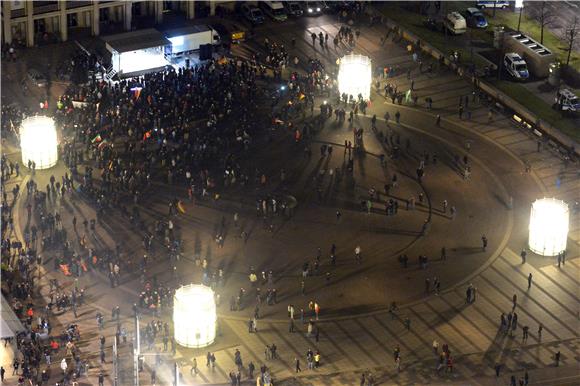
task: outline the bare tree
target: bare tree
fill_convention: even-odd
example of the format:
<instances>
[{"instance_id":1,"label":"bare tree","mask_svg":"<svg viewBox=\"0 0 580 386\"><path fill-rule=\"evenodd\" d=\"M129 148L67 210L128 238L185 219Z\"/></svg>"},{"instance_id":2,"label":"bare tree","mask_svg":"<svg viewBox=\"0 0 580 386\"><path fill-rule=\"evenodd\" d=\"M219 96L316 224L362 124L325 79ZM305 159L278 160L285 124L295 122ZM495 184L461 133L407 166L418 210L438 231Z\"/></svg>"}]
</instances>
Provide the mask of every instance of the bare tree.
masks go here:
<instances>
[{"instance_id":1,"label":"bare tree","mask_svg":"<svg viewBox=\"0 0 580 386\"><path fill-rule=\"evenodd\" d=\"M567 55L566 66L568 66L570 61L572 51L573 51L578 44L578 39L580 35L580 27L579 20L578 16L574 16L573 21L569 23L567 27L564 29L563 36L563 41L566 43L567 47L565 50L569 53Z\"/></svg>"},{"instance_id":2,"label":"bare tree","mask_svg":"<svg viewBox=\"0 0 580 386\"><path fill-rule=\"evenodd\" d=\"M551 8L547 7L547 1L542 1L541 5L534 7L534 11L532 15L535 20L539 23L540 27L540 43L543 44L544 36L544 28L549 27L554 20L555 14Z\"/></svg>"}]
</instances>

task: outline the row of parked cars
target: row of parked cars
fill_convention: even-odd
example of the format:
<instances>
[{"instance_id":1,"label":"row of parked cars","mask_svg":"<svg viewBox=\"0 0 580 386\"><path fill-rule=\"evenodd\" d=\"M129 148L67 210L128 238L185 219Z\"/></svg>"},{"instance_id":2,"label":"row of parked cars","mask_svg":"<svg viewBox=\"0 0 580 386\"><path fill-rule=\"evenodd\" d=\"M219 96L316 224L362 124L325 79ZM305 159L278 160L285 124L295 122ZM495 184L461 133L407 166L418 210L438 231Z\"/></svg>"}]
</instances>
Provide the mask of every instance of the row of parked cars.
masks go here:
<instances>
[{"instance_id":1,"label":"row of parked cars","mask_svg":"<svg viewBox=\"0 0 580 386\"><path fill-rule=\"evenodd\" d=\"M350 6L352 2L345 1L341 2L335 1L304 1L300 2L296 1L260 1L258 6L246 3L241 6L241 11L245 19L255 25L264 23L266 16L275 21L284 21L291 17L301 17L305 15L310 16L318 16L324 13L335 12L343 8Z\"/></svg>"},{"instance_id":2,"label":"row of parked cars","mask_svg":"<svg viewBox=\"0 0 580 386\"><path fill-rule=\"evenodd\" d=\"M427 19L426 23L429 28L436 29L444 28L453 34L459 35L464 33L467 31L467 27L484 29L488 27L488 22L482 10L489 8L504 9L508 8L510 5L508 1L491 0L489 1L477 1L474 7L468 8L461 12L451 12L446 15L442 23L437 23L437 21L433 19Z\"/></svg>"}]
</instances>

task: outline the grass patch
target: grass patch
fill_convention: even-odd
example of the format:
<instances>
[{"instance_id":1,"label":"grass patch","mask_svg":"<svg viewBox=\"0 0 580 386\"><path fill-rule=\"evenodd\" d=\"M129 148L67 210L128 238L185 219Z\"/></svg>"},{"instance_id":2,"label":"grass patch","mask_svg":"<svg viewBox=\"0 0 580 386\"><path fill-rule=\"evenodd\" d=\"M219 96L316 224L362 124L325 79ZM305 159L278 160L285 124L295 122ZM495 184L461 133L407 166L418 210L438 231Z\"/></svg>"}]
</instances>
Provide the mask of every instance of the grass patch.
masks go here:
<instances>
[{"instance_id":1,"label":"grass patch","mask_svg":"<svg viewBox=\"0 0 580 386\"><path fill-rule=\"evenodd\" d=\"M464 39L460 36L454 36L448 33L447 37L443 31L433 31L424 26L423 22L426 17L417 13L409 11L400 7L395 3L387 3L381 4L381 9L384 15L394 20L403 27L442 52L447 58L455 50L459 52L463 63L468 63L472 62L478 66L484 66L488 64L473 52L473 57L469 39ZM472 33L468 30L467 34L471 34L472 40L483 40L491 44L493 37L488 31L478 30L472 30Z\"/></svg>"},{"instance_id":2,"label":"grass patch","mask_svg":"<svg viewBox=\"0 0 580 386\"><path fill-rule=\"evenodd\" d=\"M493 80L489 82L495 87L521 104L538 116L545 122L549 123L576 141L580 141L580 130L575 125L573 120L563 117L559 111L555 110L546 102L521 85L513 82Z\"/></svg>"}]
</instances>

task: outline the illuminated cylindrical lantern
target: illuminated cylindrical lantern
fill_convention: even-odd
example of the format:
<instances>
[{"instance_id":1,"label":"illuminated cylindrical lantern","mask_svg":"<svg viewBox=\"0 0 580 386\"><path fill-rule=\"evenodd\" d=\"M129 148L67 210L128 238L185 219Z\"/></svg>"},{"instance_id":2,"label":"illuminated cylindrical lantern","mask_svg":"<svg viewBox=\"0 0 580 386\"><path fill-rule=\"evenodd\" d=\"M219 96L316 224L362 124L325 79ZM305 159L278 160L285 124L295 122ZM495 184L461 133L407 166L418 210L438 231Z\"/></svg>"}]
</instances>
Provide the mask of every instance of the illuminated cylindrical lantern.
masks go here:
<instances>
[{"instance_id":1,"label":"illuminated cylindrical lantern","mask_svg":"<svg viewBox=\"0 0 580 386\"><path fill-rule=\"evenodd\" d=\"M28 166L29 161L35 162L35 169L46 169L56 165L58 158L58 147L56 128L53 119L45 116L35 116L23 120L20 130L20 141L23 166Z\"/></svg>"},{"instance_id":2,"label":"illuminated cylindrical lantern","mask_svg":"<svg viewBox=\"0 0 580 386\"><path fill-rule=\"evenodd\" d=\"M190 284L192 285L183 286L176 291L174 297L174 310L173 314L174 330L174 337L176 342L184 347L196 348L208 346L214 342L216 334L217 315L213 289L203 285Z\"/></svg>"},{"instance_id":3,"label":"illuminated cylindrical lantern","mask_svg":"<svg viewBox=\"0 0 580 386\"><path fill-rule=\"evenodd\" d=\"M569 227L569 212L568 205L563 201L552 198L545 198L537 200L532 204L529 229L529 247L531 251L544 256L554 256L566 249L567 239Z\"/></svg>"},{"instance_id":4,"label":"illuminated cylindrical lantern","mask_svg":"<svg viewBox=\"0 0 580 386\"><path fill-rule=\"evenodd\" d=\"M366 56L351 54L340 58L338 78L338 85L340 94L352 95L356 99L360 93L364 100L369 100L372 80L372 68L371 59Z\"/></svg>"}]
</instances>

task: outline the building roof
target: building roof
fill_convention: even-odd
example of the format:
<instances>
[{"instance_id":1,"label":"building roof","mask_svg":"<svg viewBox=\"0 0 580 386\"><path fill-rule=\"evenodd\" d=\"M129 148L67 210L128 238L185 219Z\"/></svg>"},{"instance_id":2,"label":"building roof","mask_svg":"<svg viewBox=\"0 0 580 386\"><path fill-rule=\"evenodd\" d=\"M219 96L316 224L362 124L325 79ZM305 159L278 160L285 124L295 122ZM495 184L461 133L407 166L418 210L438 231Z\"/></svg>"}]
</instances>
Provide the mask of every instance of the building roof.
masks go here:
<instances>
[{"instance_id":1,"label":"building roof","mask_svg":"<svg viewBox=\"0 0 580 386\"><path fill-rule=\"evenodd\" d=\"M164 36L169 38L188 35L201 32L212 31L210 27L206 25L193 25L189 26L186 26L178 28L169 29L163 32Z\"/></svg>"},{"instance_id":2,"label":"building roof","mask_svg":"<svg viewBox=\"0 0 580 386\"><path fill-rule=\"evenodd\" d=\"M5 338L15 337L19 332L25 331L25 329L20 321L13 311L9 303L8 303L3 294L1 296L1 315L0 334L0 338L4 339Z\"/></svg>"},{"instance_id":3,"label":"building roof","mask_svg":"<svg viewBox=\"0 0 580 386\"><path fill-rule=\"evenodd\" d=\"M112 53L114 51L120 53L133 51L155 47L170 45L172 43L164 37L162 33L155 29L151 28L147 29L134 31L113 35L102 37L108 50Z\"/></svg>"}]
</instances>

